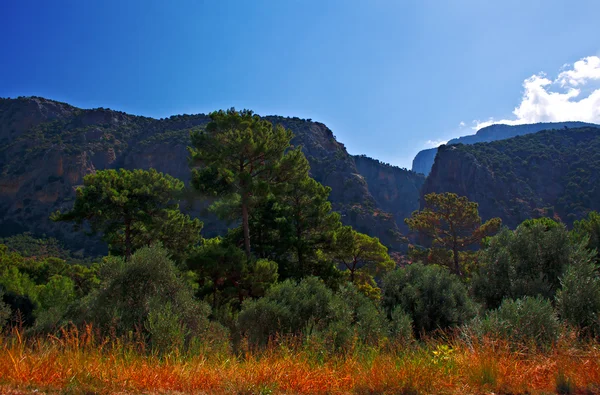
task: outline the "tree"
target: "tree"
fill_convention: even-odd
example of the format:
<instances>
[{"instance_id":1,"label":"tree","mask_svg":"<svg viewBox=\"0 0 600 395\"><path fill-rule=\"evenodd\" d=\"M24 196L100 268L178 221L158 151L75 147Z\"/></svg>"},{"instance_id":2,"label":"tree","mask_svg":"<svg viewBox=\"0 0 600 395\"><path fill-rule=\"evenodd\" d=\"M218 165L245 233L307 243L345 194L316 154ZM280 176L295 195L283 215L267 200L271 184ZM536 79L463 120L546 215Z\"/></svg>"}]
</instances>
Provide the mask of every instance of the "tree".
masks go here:
<instances>
[{"instance_id":1,"label":"tree","mask_svg":"<svg viewBox=\"0 0 600 395\"><path fill-rule=\"evenodd\" d=\"M472 287L474 294L489 308L497 308L505 298L517 299L526 296L540 296L552 300L561 285L561 278L570 264L577 267L594 260L594 253L586 249L584 241L574 241L563 224L556 223L548 219L526 220L513 231L506 228L487 240L485 248L481 250L479 256L480 266L478 272L473 278Z\"/></svg>"},{"instance_id":2,"label":"tree","mask_svg":"<svg viewBox=\"0 0 600 395\"><path fill-rule=\"evenodd\" d=\"M308 176L301 179L278 186L269 197L258 205L250 219L250 226L255 253L259 257L273 260L279 263L280 272L282 279L292 278L299 279L311 275L315 275L325 279L332 274L333 264L320 258L320 251L330 252L334 234L341 225L339 214L332 211L331 204L328 200L330 189L322 185Z\"/></svg>"},{"instance_id":3,"label":"tree","mask_svg":"<svg viewBox=\"0 0 600 395\"><path fill-rule=\"evenodd\" d=\"M175 200L177 194L181 192L184 186L182 182L168 175L160 173L153 169L131 171L123 169L115 170L110 169L87 175L84 179L84 186L77 189L76 199L73 209L65 213L56 212L50 218L55 221L66 221L75 222L77 228L85 222L89 223L93 232L102 231L103 238L109 245L113 253L123 254L128 260L134 249L160 242L170 251L177 255L186 251L200 240L201 222L179 212L179 207Z\"/></svg>"},{"instance_id":4,"label":"tree","mask_svg":"<svg viewBox=\"0 0 600 395\"><path fill-rule=\"evenodd\" d=\"M398 268L386 274L383 279L382 291L382 306L391 319L398 313L399 308L413 320L417 336L425 331L430 331L463 324L475 315L476 307L469 297L467 289L457 276L451 274L447 268L435 265L424 265L420 263L414 263L402 268Z\"/></svg>"},{"instance_id":5,"label":"tree","mask_svg":"<svg viewBox=\"0 0 600 395\"><path fill-rule=\"evenodd\" d=\"M349 278L352 283L356 284L359 288L372 287L372 277L378 274L393 269L395 262L389 257L386 247L380 243L379 239L357 232L349 226L344 226L336 233L332 255L333 260L344 266L349 271Z\"/></svg>"},{"instance_id":6,"label":"tree","mask_svg":"<svg viewBox=\"0 0 600 395\"><path fill-rule=\"evenodd\" d=\"M308 171L308 164L300 148L290 149L292 132L278 125L274 128L270 122L262 119L249 110L238 111L231 110L214 112L210 115L211 119L205 130L192 132L192 146L190 150L193 168L192 172L193 184L196 189L205 194L219 197L215 207L222 209L220 213L222 217L241 218L245 253L249 260L251 255L251 245L249 219L251 210L255 205L259 196L266 196L274 185L289 181L295 177L303 177Z\"/></svg>"},{"instance_id":7,"label":"tree","mask_svg":"<svg viewBox=\"0 0 600 395\"><path fill-rule=\"evenodd\" d=\"M91 295L89 300L81 300L87 306L72 317L77 321L90 322L103 331L115 331L119 336L135 330L143 330L153 344L159 339L168 336L175 345L187 344L192 337L204 333L209 324L208 319L210 308L207 304L194 298L192 287L173 261L169 257L168 251L160 247L153 246L139 248L126 263L123 257L107 257L101 269L101 285L99 290ZM172 332L173 338L163 331Z\"/></svg>"},{"instance_id":8,"label":"tree","mask_svg":"<svg viewBox=\"0 0 600 395\"><path fill-rule=\"evenodd\" d=\"M596 257L598 263L600 264L600 213L593 211L588 214L587 218L574 222L572 233L575 238L580 241L587 240L587 248L591 250L596 250L597 254Z\"/></svg>"},{"instance_id":9,"label":"tree","mask_svg":"<svg viewBox=\"0 0 600 395\"><path fill-rule=\"evenodd\" d=\"M243 252L235 246L218 237L205 240L203 244L187 261L189 268L198 274L201 286L200 293L204 296L210 295L211 303L214 310L218 305L218 296L221 299L228 299L232 297L237 297L241 299L241 291L242 279L244 272L244 267L247 263Z\"/></svg>"},{"instance_id":10,"label":"tree","mask_svg":"<svg viewBox=\"0 0 600 395\"><path fill-rule=\"evenodd\" d=\"M485 237L497 232L501 225L501 218L493 218L482 224L478 211L478 204L470 201L465 197L450 193L437 194L433 193L425 195L425 209L413 212L410 218L404 220L411 230L419 232L433 239L433 247L440 246L452 250L453 264L451 269L454 274L462 275L459 257L459 252L474 244L479 242Z\"/></svg>"}]
</instances>

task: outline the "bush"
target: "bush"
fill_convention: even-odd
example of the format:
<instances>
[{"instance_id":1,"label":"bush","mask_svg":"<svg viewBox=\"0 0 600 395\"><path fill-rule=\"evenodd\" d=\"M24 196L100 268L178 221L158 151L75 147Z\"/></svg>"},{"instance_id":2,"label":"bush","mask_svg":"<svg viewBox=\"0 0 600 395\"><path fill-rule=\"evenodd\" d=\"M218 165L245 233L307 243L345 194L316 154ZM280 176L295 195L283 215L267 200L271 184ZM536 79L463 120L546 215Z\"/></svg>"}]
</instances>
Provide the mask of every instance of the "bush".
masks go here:
<instances>
[{"instance_id":1,"label":"bush","mask_svg":"<svg viewBox=\"0 0 600 395\"><path fill-rule=\"evenodd\" d=\"M303 331L320 331L326 328L328 324L340 317L341 313L334 308L334 294L317 277L309 277L297 283L291 280L287 280L272 287L268 290L263 298L256 300L245 300L238 318L240 328L247 334L250 342L255 344L264 345L268 342L269 338L277 334L299 334Z\"/></svg>"},{"instance_id":2,"label":"bush","mask_svg":"<svg viewBox=\"0 0 600 395\"><path fill-rule=\"evenodd\" d=\"M493 309L498 307L504 298L517 299L526 296L535 296L539 295L548 299L554 299L556 292L560 287L560 279L568 265L588 261L592 253L586 249L582 242L573 242L564 226L546 218L526 221L514 231L505 229L497 235L489 239L487 248L482 251L480 259L480 269L473 281L473 290L476 297L488 308Z\"/></svg>"},{"instance_id":3,"label":"bush","mask_svg":"<svg viewBox=\"0 0 600 395\"><path fill-rule=\"evenodd\" d=\"M596 259L600 265L600 213L593 211L588 214L587 217L579 221L575 221L573 227L572 234L576 240L584 242L589 250L594 250L597 252Z\"/></svg>"},{"instance_id":4,"label":"bush","mask_svg":"<svg viewBox=\"0 0 600 395\"><path fill-rule=\"evenodd\" d=\"M564 276L561 280L562 288L557 294L557 306L561 319L574 326L579 327L584 335L600 336L600 279L598 276L598 266L592 261L576 265L569 266Z\"/></svg>"},{"instance_id":5,"label":"bush","mask_svg":"<svg viewBox=\"0 0 600 395\"><path fill-rule=\"evenodd\" d=\"M11 313L11 309L10 308L4 301L4 293L0 288L0 331L3 330L10 317Z\"/></svg>"},{"instance_id":6,"label":"bush","mask_svg":"<svg viewBox=\"0 0 600 395\"><path fill-rule=\"evenodd\" d=\"M438 329L442 329L461 324L475 315L476 307L468 296L466 288L457 276L450 274L447 269L436 265L425 265L418 263L399 268L387 274L383 280L383 288L382 305L389 318L399 305L413 321L417 334ZM397 317L400 312L395 312Z\"/></svg>"},{"instance_id":7,"label":"bush","mask_svg":"<svg viewBox=\"0 0 600 395\"><path fill-rule=\"evenodd\" d=\"M516 344L546 348L550 346L558 338L560 327L559 322L549 300L539 297L526 297L516 300L508 299L504 300L499 308L491 312L482 320L476 319L471 326L477 336L498 336Z\"/></svg>"},{"instance_id":8,"label":"bush","mask_svg":"<svg viewBox=\"0 0 600 395\"><path fill-rule=\"evenodd\" d=\"M413 339L413 321L411 317L405 312L401 306L397 306L391 311L390 322L390 334L392 339L396 342L401 344L405 344L410 343Z\"/></svg>"},{"instance_id":9,"label":"bush","mask_svg":"<svg viewBox=\"0 0 600 395\"><path fill-rule=\"evenodd\" d=\"M297 283L291 280L287 280L274 286L267 291L265 297L257 300L248 300L244 302L238 320L239 326L248 337L251 344L264 346L274 335L298 335L303 334L309 337L315 337L322 340L336 349L347 347L355 337L362 342L374 344L387 334L387 324L383 315L370 299L360 293L353 284L347 284L336 294L317 277L308 277Z\"/></svg>"},{"instance_id":10,"label":"bush","mask_svg":"<svg viewBox=\"0 0 600 395\"><path fill-rule=\"evenodd\" d=\"M169 338L175 341L172 348L181 346L180 338L184 332L186 343L191 337L203 334L208 324L210 309L207 304L194 299L192 288L169 258L166 250L160 247L145 247L136 251L127 263L122 258L110 257L101 267L101 288L88 298L82 299L79 309L71 309L76 313L84 313L84 319L105 331L114 329L117 335L122 335L134 330L142 330L147 339L161 351L165 351L163 345L169 344Z\"/></svg>"}]
</instances>

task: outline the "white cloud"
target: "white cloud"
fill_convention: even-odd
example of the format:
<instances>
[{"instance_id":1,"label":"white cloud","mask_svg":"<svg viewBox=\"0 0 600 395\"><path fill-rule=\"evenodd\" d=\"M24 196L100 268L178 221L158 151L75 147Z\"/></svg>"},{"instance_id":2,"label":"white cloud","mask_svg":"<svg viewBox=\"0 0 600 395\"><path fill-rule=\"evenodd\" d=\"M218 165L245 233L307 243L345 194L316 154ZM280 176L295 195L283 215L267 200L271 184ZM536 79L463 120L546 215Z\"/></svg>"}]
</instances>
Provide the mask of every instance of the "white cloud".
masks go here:
<instances>
[{"instance_id":1,"label":"white cloud","mask_svg":"<svg viewBox=\"0 0 600 395\"><path fill-rule=\"evenodd\" d=\"M600 84L582 96L581 86L600 81L600 56L590 56L575 62L572 68L568 65L564 65L556 80L551 81L543 72L526 79L523 84L524 90L520 105L512 111L516 118L496 120L492 117L486 121L473 121L475 130L494 124L507 124L512 125L541 122L586 121L584 122L600 123Z\"/></svg>"},{"instance_id":2,"label":"white cloud","mask_svg":"<svg viewBox=\"0 0 600 395\"><path fill-rule=\"evenodd\" d=\"M440 146L441 145L446 144L448 140L427 140L426 144L425 142L425 147L430 148L436 148Z\"/></svg>"},{"instance_id":3,"label":"white cloud","mask_svg":"<svg viewBox=\"0 0 600 395\"><path fill-rule=\"evenodd\" d=\"M582 59L574 63L573 69L564 71L559 74L557 80L554 82L559 82L563 87L567 85L576 86L585 84L589 80L600 80L600 58L596 56L591 56Z\"/></svg>"},{"instance_id":4,"label":"white cloud","mask_svg":"<svg viewBox=\"0 0 600 395\"><path fill-rule=\"evenodd\" d=\"M466 125L464 121L462 121L459 123L459 127L464 127Z\"/></svg>"}]
</instances>

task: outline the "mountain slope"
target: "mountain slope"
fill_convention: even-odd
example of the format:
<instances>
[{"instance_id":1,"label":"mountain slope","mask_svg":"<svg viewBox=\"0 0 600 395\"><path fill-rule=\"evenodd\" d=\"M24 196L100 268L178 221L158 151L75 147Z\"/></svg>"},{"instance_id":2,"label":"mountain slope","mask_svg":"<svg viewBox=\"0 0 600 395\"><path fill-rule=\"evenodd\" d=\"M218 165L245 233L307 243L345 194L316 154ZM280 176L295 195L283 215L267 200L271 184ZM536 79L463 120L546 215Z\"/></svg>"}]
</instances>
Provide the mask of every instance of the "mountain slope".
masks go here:
<instances>
[{"instance_id":1,"label":"mountain slope","mask_svg":"<svg viewBox=\"0 0 600 395\"><path fill-rule=\"evenodd\" d=\"M505 225L514 227L529 217L551 216L570 224L591 210L600 210L600 128L585 127L576 129L545 131L488 143L448 145L441 146L432 169L422 189L422 196L431 192L455 192L479 203L480 214L486 219L497 216L502 218Z\"/></svg>"},{"instance_id":2,"label":"mountain slope","mask_svg":"<svg viewBox=\"0 0 600 395\"><path fill-rule=\"evenodd\" d=\"M101 108L90 110L79 109L68 104L37 97L12 99L0 99L0 237L26 231L57 237L72 248L98 252L104 248L97 240L73 231L71 225L53 223L47 218L53 211L69 209L73 204L75 187L82 184L83 177L93 171L109 168L154 168L188 182L191 177L187 162L190 129L205 126L209 119L207 115L179 115L159 120ZM403 219L387 213L371 194L367 178L361 175L352 157L324 124L298 119L300 118L265 117L272 122L281 124L295 133L293 144L302 146L311 166L311 175L318 181L332 188L331 199L334 209L342 214L343 221L368 234L376 236L393 249L402 248L398 235L398 225ZM201 218L206 223L202 234L209 236L223 233L228 226L205 211L209 203L191 195L182 205L183 209ZM408 192L412 211L419 207L413 191L401 191L393 197L400 202Z\"/></svg>"},{"instance_id":3,"label":"mountain slope","mask_svg":"<svg viewBox=\"0 0 600 395\"><path fill-rule=\"evenodd\" d=\"M555 130L567 128L592 127L596 127L597 125L581 122L557 122L555 123L542 123L519 125L515 125L495 124L479 129L475 135L462 136L448 141L445 145L460 144L471 144L495 141L538 132L544 130ZM412 166L412 170L416 172L428 175L433 165L438 148L433 148L420 151L415 157Z\"/></svg>"}]
</instances>

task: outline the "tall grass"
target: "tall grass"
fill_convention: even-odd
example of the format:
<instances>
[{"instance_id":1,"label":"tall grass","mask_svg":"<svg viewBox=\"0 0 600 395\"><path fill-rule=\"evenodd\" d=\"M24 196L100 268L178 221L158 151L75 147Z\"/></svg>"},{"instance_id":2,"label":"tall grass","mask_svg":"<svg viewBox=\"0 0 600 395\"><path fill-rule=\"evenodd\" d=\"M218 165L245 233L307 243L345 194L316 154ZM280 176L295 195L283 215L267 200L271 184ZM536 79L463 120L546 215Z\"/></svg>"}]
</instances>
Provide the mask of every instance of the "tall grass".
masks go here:
<instances>
[{"instance_id":1,"label":"tall grass","mask_svg":"<svg viewBox=\"0 0 600 395\"><path fill-rule=\"evenodd\" d=\"M0 392L30 392L34 390L67 392L128 393L155 392L267 394L272 393L352 393L365 394L386 393L411 394L440 393L453 394L476 393L553 393L568 380L568 391L600 391L600 346L593 342L581 344L570 338L561 339L550 351L519 351L505 342L486 340L476 341L449 335L443 340L425 340L417 344L402 346L383 344L376 347L357 344L343 353L328 353L320 343L291 338L281 339L265 349L252 351L243 343L239 352L234 353L218 340L198 342L187 351L162 354L152 353L134 333L124 338L102 338L89 326L80 330L72 327L56 336L26 338L18 329L0 338Z\"/></svg>"}]
</instances>

